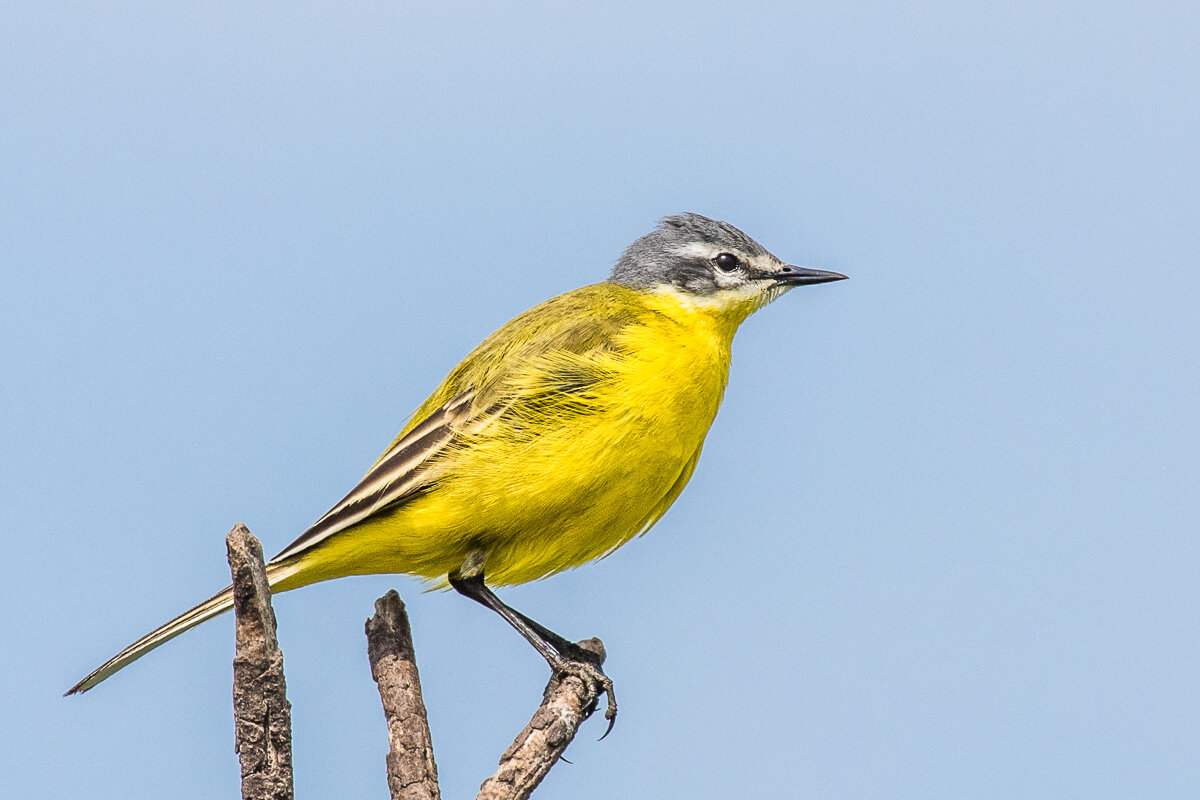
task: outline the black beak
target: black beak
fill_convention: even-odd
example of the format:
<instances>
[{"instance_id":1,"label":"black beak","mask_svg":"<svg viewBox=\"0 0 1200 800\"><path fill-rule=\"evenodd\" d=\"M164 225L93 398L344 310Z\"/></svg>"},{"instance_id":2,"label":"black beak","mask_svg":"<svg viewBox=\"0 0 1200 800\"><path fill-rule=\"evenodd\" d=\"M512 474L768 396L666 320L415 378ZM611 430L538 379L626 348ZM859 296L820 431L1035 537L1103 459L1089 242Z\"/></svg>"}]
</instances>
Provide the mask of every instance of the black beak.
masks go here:
<instances>
[{"instance_id":1,"label":"black beak","mask_svg":"<svg viewBox=\"0 0 1200 800\"><path fill-rule=\"evenodd\" d=\"M771 276L779 285L794 286L823 283L847 279L848 276L837 272L817 270L793 265L785 265L780 271Z\"/></svg>"}]
</instances>

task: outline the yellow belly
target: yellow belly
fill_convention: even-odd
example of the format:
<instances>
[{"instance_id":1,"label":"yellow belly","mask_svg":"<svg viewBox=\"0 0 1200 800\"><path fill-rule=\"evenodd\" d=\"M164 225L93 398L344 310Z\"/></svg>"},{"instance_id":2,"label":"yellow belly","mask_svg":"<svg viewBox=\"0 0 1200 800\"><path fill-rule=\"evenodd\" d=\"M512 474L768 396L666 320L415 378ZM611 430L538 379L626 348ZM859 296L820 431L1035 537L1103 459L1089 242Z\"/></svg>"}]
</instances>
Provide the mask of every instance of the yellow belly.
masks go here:
<instances>
[{"instance_id":1,"label":"yellow belly","mask_svg":"<svg viewBox=\"0 0 1200 800\"><path fill-rule=\"evenodd\" d=\"M485 570L489 584L514 584L532 580L597 559L650 527L669 507L689 479L720 402L728 373L729 347L734 325L666 296L652 299L657 307L648 324L629 327L615 345L614 378L604 390L604 412L567 417L553 425L543 425L526 441L483 433L445 459L439 482L389 513L374 516L336 535L306 555L277 588L284 589L344 575L398 572L436 579L461 566L467 555L476 549L486 553Z\"/></svg>"}]
</instances>

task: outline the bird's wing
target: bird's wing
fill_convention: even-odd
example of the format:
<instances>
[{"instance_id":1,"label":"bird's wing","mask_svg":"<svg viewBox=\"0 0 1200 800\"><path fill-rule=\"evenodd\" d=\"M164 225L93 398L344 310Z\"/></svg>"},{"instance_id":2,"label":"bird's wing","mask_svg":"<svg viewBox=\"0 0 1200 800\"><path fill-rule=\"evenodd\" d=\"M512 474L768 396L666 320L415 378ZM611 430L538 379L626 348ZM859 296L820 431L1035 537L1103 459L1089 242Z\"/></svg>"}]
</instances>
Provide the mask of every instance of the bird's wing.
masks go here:
<instances>
[{"instance_id":1,"label":"bird's wing","mask_svg":"<svg viewBox=\"0 0 1200 800\"><path fill-rule=\"evenodd\" d=\"M271 561L275 563L297 556L334 535L378 513L392 509L430 487L440 476L435 466L441 453L500 424L513 436L517 430L535 431L531 416L543 421L549 416L562 417L590 413L597 409L588 401L597 385L608 376L604 363L615 356L613 345L616 335L636 319L610 297L610 285L602 284L560 296L517 317L482 343L454 369L352 491Z\"/></svg>"},{"instance_id":2,"label":"bird's wing","mask_svg":"<svg viewBox=\"0 0 1200 800\"><path fill-rule=\"evenodd\" d=\"M475 393L471 388L456 395L398 437L352 490L298 538L271 561L278 562L299 554L338 532L412 496L428 485L428 471L420 469L453 441L457 428L471 416L471 401Z\"/></svg>"}]
</instances>

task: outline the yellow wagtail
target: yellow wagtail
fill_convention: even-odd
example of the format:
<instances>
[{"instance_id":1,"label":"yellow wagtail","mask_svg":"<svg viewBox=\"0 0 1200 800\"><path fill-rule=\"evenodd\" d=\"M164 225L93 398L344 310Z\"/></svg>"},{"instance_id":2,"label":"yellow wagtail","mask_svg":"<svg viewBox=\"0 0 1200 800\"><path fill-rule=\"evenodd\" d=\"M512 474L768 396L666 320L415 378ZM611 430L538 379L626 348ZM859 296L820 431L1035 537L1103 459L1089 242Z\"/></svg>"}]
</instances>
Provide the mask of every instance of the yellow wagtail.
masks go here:
<instances>
[{"instance_id":1,"label":"yellow wagtail","mask_svg":"<svg viewBox=\"0 0 1200 800\"><path fill-rule=\"evenodd\" d=\"M501 614L557 670L580 660L577 647L501 602L486 584L509 585L533 580L596 560L650 528L675 500L691 476L726 386L733 336L748 315L795 286L844 279L842 274L787 265L732 225L695 214L679 214L627 247L605 282L567 292L516 317L483 342L452 371L353 490L267 565L269 584L277 592L348 575L404 572L430 580L446 579L454 589ZM84 692L159 645L233 606L229 587L125 648L67 692Z\"/></svg>"}]
</instances>

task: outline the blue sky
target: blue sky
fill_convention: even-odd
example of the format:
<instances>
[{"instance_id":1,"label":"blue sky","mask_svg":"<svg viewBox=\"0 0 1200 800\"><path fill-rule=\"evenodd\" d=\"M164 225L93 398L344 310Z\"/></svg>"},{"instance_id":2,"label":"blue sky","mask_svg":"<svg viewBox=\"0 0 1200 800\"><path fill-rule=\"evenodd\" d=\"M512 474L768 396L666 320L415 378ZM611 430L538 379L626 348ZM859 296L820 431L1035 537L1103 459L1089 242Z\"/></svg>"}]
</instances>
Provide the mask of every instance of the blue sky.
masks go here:
<instances>
[{"instance_id":1,"label":"blue sky","mask_svg":"<svg viewBox=\"0 0 1200 800\"><path fill-rule=\"evenodd\" d=\"M750 320L739 335L727 398L690 487L656 529L601 563L503 593L514 605L571 637L602 636L623 710L612 737L591 722L537 797L1191 798L1200 793L1200 490L1200 148L1200 15L1194 3L702 4L560 4L68 3L8 5L0 35L0 346L1 638L6 644L3 774L13 796L127 798L236 796L230 700L231 620L218 619L169 644L82 698L61 699L63 689L126 643L225 584L223 533L241 520L275 553L343 495L452 365L507 318L550 296L603 278L621 249L664 215L689 209L734 222L788 261L849 273L847 282L796 291ZM375 598L394 585L409 605L445 796L470 796L533 709L547 674L534 652L486 611L397 575L337 581L276 598L294 720L299 795L384 797L385 728L366 662L362 625Z\"/></svg>"}]
</instances>

